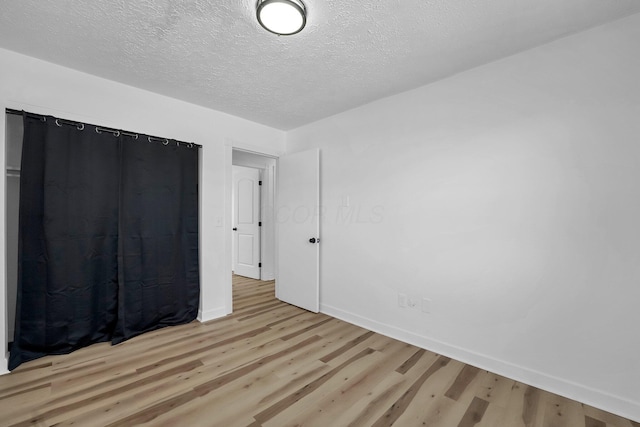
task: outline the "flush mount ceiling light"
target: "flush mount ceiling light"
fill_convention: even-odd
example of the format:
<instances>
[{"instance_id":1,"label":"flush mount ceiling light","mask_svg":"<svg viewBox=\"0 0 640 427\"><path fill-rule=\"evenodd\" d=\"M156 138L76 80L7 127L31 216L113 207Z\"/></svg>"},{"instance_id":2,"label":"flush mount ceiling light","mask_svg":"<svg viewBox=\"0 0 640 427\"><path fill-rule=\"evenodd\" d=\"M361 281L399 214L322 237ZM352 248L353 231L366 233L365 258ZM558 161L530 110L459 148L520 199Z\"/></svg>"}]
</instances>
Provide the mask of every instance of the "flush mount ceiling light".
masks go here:
<instances>
[{"instance_id":1,"label":"flush mount ceiling light","mask_svg":"<svg viewBox=\"0 0 640 427\"><path fill-rule=\"evenodd\" d=\"M306 23L306 9L301 0L258 0L257 5L257 18L259 23L268 31L278 35L291 35L300 32L304 27Z\"/></svg>"}]
</instances>

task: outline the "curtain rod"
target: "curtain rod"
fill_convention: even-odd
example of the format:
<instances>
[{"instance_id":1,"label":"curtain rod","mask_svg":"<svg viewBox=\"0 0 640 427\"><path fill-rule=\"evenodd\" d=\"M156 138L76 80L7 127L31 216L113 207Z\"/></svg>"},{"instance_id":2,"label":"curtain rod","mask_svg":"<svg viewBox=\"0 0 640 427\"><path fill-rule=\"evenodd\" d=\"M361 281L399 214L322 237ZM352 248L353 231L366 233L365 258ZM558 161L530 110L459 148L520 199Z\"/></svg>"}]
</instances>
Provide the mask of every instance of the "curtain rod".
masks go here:
<instances>
[{"instance_id":1,"label":"curtain rod","mask_svg":"<svg viewBox=\"0 0 640 427\"><path fill-rule=\"evenodd\" d=\"M132 137L138 140L139 134L137 133L88 124L95 127L97 133L107 132L112 133L116 136L123 135ZM25 114L32 117L41 119L46 117L45 115L18 110L7 108L5 110L6 114L19 115ZM64 119L56 118L56 123L59 127L62 124L77 126L79 131L80 130L84 129L85 123L72 121ZM149 142L161 142L165 145L169 144L169 138L164 138L152 136L148 136L147 138ZM176 144L182 144L191 147L202 148L202 145L198 144L175 140Z\"/></svg>"}]
</instances>

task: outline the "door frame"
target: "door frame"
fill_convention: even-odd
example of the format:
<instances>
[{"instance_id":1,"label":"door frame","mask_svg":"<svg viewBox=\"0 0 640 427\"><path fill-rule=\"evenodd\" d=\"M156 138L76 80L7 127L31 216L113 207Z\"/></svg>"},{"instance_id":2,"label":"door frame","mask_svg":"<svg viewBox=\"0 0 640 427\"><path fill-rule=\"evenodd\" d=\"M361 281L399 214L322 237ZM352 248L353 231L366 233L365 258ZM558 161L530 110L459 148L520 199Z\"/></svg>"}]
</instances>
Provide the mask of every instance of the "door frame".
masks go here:
<instances>
[{"instance_id":1,"label":"door frame","mask_svg":"<svg viewBox=\"0 0 640 427\"><path fill-rule=\"evenodd\" d=\"M243 152L275 160L272 181L272 189L274 196L274 201L277 196L276 192L277 184L277 168L279 156L283 155L283 152L245 145L237 142L228 140L225 145L224 156L225 173L224 194L224 217L223 226L225 254L224 264L226 273L224 279L224 285L225 293L224 297L225 305L225 314L231 314L233 310L232 265L232 203L233 179L232 175L233 157L233 151ZM278 244L275 229L275 221L270 221L273 228L273 235L271 252L273 252L273 277L277 280L277 273L278 257L276 249ZM266 242L264 236L266 226L261 229L261 250L264 260ZM248 166L263 170L261 166ZM275 211L272 217L275 220ZM263 210L260 215L265 215ZM263 191L262 196L266 197ZM263 277L261 270L261 277Z\"/></svg>"}]
</instances>

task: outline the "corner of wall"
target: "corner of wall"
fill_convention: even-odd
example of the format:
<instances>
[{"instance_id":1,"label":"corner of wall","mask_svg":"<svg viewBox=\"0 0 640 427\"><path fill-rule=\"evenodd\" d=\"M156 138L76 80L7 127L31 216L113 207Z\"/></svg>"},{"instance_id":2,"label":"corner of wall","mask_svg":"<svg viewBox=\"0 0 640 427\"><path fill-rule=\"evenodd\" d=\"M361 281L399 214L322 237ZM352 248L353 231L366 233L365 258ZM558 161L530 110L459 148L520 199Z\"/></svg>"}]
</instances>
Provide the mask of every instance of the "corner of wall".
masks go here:
<instances>
[{"instance_id":1,"label":"corner of wall","mask_svg":"<svg viewBox=\"0 0 640 427\"><path fill-rule=\"evenodd\" d=\"M5 353L5 354L0 362L0 375L4 375L9 373L8 366L9 359L8 358L8 354Z\"/></svg>"},{"instance_id":2,"label":"corner of wall","mask_svg":"<svg viewBox=\"0 0 640 427\"><path fill-rule=\"evenodd\" d=\"M205 311L199 310L197 320L202 323L220 318L225 316L228 314L225 307L219 307Z\"/></svg>"},{"instance_id":3,"label":"corner of wall","mask_svg":"<svg viewBox=\"0 0 640 427\"><path fill-rule=\"evenodd\" d=\"M0 98L0 104L2 107L2 117L0 117L0 164L3 165L3 172L0 181L0 224L3 224L0 228L0 258L3 262L0 262L0 288L3 292L0 292L0 344L5 350L7 347L8 339L7 335L8 331L6 301L7 296L6 285L6 223L5 213L6 187L6 177L5 173L6 169L5 152L6 148L5 111L4 109L8 106L6 100ZM4 353L3 359L0 363L0 375L8 373L8 355Z\"/></svg>"}]
</instances>

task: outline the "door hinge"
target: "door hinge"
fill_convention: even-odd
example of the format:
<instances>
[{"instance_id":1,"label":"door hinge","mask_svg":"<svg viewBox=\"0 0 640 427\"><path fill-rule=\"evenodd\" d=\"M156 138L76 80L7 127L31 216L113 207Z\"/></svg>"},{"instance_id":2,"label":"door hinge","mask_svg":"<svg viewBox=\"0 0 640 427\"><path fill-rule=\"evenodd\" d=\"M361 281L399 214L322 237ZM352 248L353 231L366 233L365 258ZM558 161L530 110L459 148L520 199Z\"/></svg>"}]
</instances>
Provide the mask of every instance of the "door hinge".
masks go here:
<instances>
[{"instance_id":1,"label":"door hinge","mask_svg":"<svg viewBox=\"0 0 640 427\"><path fill-rule=\"evenodd\" d=\"M260 187L262 185L262 181L260 179L259 183Z\"/></svg>"},{"instance_id":2,"label":"door hinge","mask_svg":"<svg viewBox=\"0 0 640 427\"><path fill-rule=\"evenodd\" d=\"M260 223L257 225L262 226L262 222L258 222Z\"/></svg>"},{"instance_id":3,"label":"door hinge","mask_svg":"<svg viewBox=\"0 0 640 427\"><path fill-rule=\"evenodd\" d=\"M258 267L261 268L261 263L260 264L259 262Z\"/></svg>"}]
</instances>

